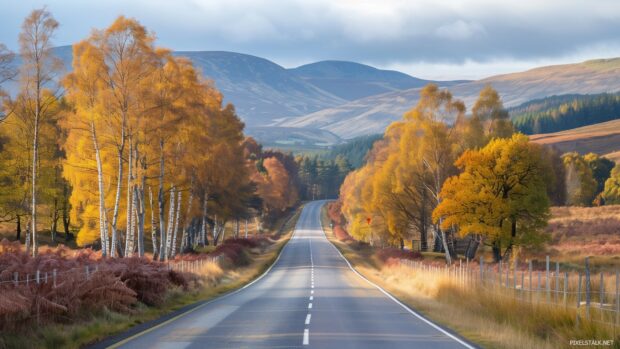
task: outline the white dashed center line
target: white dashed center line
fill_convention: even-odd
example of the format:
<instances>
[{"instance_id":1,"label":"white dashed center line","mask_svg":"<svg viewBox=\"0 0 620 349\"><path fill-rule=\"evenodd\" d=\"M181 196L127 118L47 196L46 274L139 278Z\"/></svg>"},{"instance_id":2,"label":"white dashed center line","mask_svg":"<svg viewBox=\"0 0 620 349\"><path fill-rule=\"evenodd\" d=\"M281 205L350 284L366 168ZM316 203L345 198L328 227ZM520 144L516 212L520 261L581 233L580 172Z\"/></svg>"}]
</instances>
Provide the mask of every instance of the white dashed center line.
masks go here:
<instances>
[{"instance_id":1,"label":"white dashed center line","mask_svg":"<svg viewBox=\"0 0 620 349\"><path fill-rule=\"evenodd\" d=\"M310 330L306 329L304 331L303 341L303 345L309 345L309 331Z\"/></svg>"},{"instance_id":2,"label":"white dashed center line","mask_svg":"<svg viewBox=\"0 0 620 349\"><path fill-rule=\"evenodd\" d=\"M310 323L311 318L311 314L307 314L306 320L305 321L305 325L309 325Z\"/></svg>"},{"instance_id":3,"label":"white dashed center line","mask_svg":"<svg viewBox=\"0 0 620 349\"><path fill-rule=\"evenodd\" d=\"M313 304L311 303L308 304L308 309L312 309Z\"/></svg>"}]
</instances>

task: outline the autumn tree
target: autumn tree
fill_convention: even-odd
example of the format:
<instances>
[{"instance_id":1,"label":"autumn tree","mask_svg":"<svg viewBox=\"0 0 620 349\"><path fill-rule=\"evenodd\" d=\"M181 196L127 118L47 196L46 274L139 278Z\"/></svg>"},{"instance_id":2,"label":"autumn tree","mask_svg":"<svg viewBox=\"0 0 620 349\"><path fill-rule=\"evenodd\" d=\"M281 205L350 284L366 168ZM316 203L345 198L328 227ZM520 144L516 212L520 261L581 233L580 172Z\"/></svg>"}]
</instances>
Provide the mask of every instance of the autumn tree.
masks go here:
<instances>
[{"instance_id":1,"label":"autumn tree","mask_svg":"<svg viewBox=\"0 0 620 349\"><path fill-rule=\"evenodd\" d=\"M60 61L53 55L52 37L59 24L46 9L39 9L31 12L22 25L22 30L19 35L20 54L22 61L20 69L20 90L12 108L20 120L32 130L31 137L32 146L29 147L31 164L30 173L30 217L32 253L36 256L38 247L36 237L37 227L38 189L37 181L39 177L40 159L40 136L42 123L53 116L55 112L54 107L58 102L58 89L53 89L55 77L61 67Z\"/></svg>"},{"instance_id":2,"label":"autumn tree","mask_svg":"<svg viewBox=\"0 0 620 349\"><path fill-rule=\"evenodd\" d=\"M597 196L604 191L605 185L606 180L610 177L611 172L615 165L615 162L606 158L593 153L589 153L584 155L584 159L588 164L592 172L592 174L597 183L596 196Z\"/></svg>"},{"instance_id":3,"label":"autumn tree","mask_svg":"<svg viewBox=\"0 0 620 349\"><path fill-rule=\"evenodd\" d=\"M610 204L615 205L620 204L620 165L615 165L611 172L610 177L606 180L604 190L602 194L605 204Z\"/></svg>"},{"instance_id":4,"label":"autumn tree","mask_svg":"<svg viewBox=\"0 0 620 349\"><path fill-rule=\"evenodd\" d=\"M546 239L542 231L549 216L549 200L546 194L546 174L547 166L544 162L540 146L530 143L525 136L518 134L506 139L495 139L482 149L466 151L456 162L462 173L447 180L441 192L442 201L433 212L434 222L441 222L442 228L458 227L458 231L461 236L469 234L480 234L492 245L494 259L498 261L510 254L514 246L522 246L537 245Z\"/></svg>"},{"instance_id":5,"label":"autumn tree","mask_svg":"<svg viewBox=\"0 0 620 349\"><path fill-rule=\"evenodd\" d=\"M588 163L584 158L584 157L575 152L563 154L562 157L566 171L567 203L569 205L586 206L591 206L596 196L597 182Z\"/></svg>"}]
</instances>

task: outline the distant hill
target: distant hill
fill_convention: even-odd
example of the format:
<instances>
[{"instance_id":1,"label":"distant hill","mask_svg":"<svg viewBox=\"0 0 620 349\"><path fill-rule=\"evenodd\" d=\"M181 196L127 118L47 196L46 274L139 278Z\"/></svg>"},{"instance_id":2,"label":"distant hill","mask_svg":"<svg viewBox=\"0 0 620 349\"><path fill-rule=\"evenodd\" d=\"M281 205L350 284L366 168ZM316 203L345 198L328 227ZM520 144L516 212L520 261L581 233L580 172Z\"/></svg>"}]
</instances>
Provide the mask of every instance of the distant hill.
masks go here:
<instances>
[{"instance_id":1,"label":"distant hill","mask_svg":"<svg viewBox=\"0 0 620 349\"><path fill-rule=\"evenodd\" d=\"M472 106L482 88L488 84L497 89L507 107L516 106L528 101L554 95L567 94L589 94L620 91L620 58L587 61L582 63L548 66L517 73L498 75L476 81L457 84L450 87L451 92L466 103L468 107ZM400 119L403 113L416 105L419 95L419 87L405 90L385 93L351 101L345 104L283 121L279 125L293 127L309 127L326 129L344 138L352 138L360 135L380 133L393 121Z\"/></svg>"},{"instance_id":2,"label":"distant hill","mask_svg":"<svg viewBox=\"0 0 620 349\"><path fill-rule=\"evenodd\" d=\"M547 133L556 132L613 120L620 118L620 94L614 94L602 93L604 94L583 95L573 94L547 97L531 101L509 109L512 120L519 131L528 134Z\"/></svg>"},{"instance_id":3,"label":"distant hill","mask_svg":"<svg viewBox=\"0 0 620 349\"><path fill-rule=\"evenodd\" d=\"M321 89L341 98L351 101L361 98L384 93L403 90L417 87L421 87L433 81L420 79L397 71L389 70L383 70L359 63L344 61L323 61L305 65L288 70L302 79ZM447 86L457 83L449 81L447 82L438 82L440 85Z\"/></svg>"},{"instance_id":4,"label":"distant hill","mask_svg":"<svg viewBox=\"0 0 620 349\"><path fill-rule=\"evenodd\" d=\"M620 119L582 127L554 133L531 135L530 139L536 143L550 145L562 152L568 152L575 151L581 154L592 152L602 155L616 162L620 162Z\"/></svg>"},{"instance_id":5,"label":"distant hill","mask_svg":"<svg viewBox=\"0 0 620 349\"><path fill-rule=\"evenodd\" d=\"M205 76L213 80L216 86L224 95L226 101L234 104L238 113L249 126L264 126L272 123L275 119L305 114L344 103L344 100L309 83L291 73L284 68L266 59L249 55L231 52L212 51L190 52L180 51L173 54L191 59L195 66L200 69Z\"/></svg>"}]
</instances>

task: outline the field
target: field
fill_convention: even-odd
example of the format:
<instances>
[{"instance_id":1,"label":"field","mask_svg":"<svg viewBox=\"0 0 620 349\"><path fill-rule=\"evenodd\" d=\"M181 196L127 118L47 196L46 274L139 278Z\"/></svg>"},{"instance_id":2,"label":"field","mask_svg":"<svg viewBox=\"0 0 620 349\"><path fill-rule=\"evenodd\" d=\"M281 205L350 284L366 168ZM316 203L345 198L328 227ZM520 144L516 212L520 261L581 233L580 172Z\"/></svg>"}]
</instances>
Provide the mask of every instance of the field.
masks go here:
<instances>
[{"instance_id":1,"label":"field","mask_svg":"<svg viewBox=\"0 0 620 349\"><path fill-rule=\"evenodd\" d=\"M585 154L591 152L604 156L614 161L620 161L620 119L611 121L554 133L533 135L529 137L533 142L541 144L552 145L562 152L569 152L576 151L581 154Z\"/></svg>"}]
</instances>

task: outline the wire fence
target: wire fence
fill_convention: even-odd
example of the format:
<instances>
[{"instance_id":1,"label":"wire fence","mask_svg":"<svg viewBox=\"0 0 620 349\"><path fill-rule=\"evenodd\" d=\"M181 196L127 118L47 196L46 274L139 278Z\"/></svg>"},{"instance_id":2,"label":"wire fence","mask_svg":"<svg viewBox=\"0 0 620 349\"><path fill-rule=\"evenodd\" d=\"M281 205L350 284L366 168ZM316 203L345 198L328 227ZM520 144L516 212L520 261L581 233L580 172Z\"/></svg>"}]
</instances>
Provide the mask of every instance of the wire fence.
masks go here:
<instances>
[{"instance_id":1,"label":"wire fence","mask_svg":"<svg viewBox=\"0 0 620 349\"><path fill-rule=\"evenodd\" d=\"M571 270L562 270L559 262L551 262L547 255L543 269L535 268L532 262L520 263L516 260L511 263L502 262L493 264L486 264L483 257L478 263L460 261L451 266L441 265L431 265L418 261L400 259L400 264L421 273L432 279L446 281L455 286L465 288L478 287L496 296L519 302L524 302L532 304L543 304L554 307L560 307L574 312L577 326L583 320L604 324L615 328L620 326L620 271L591 273L588 257L586 258L584 272L578 272Z\"/></svg>"},{"instance_id":2,"label":"wire fence","mask_svg":"<svg viewBox=\"0 0 620 349\"><path fill-rule=\"evenodd\" d=\"M38 269L32 273L25 273L13 272L11 276L6 273L0 273L0 283L0 288L26 286L46 285L50 282L54 287L67 278L88 280L95 272L106 272L107 269L105 264L94 263L94 265L86 265L63 270L59 271L55 268ZM222 256L217 256L204 258L193 260L173 260L164 262L168 270L172 270L180 272L199 274L202 269L209 263L220 263Z\"/></svg>"}]
</instances>

